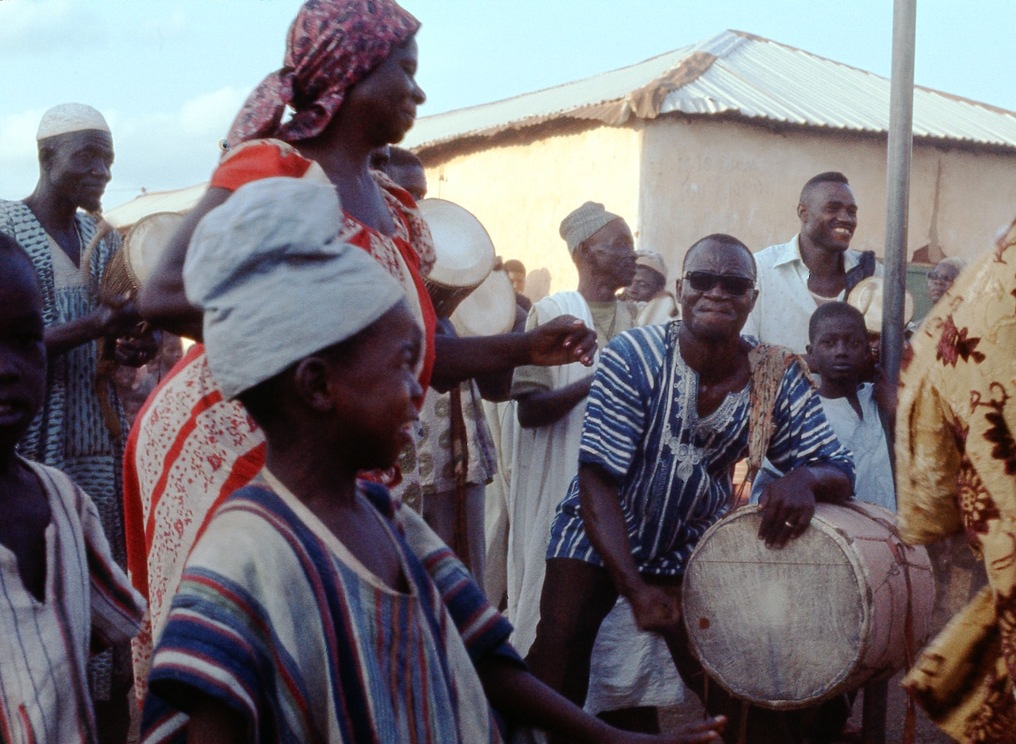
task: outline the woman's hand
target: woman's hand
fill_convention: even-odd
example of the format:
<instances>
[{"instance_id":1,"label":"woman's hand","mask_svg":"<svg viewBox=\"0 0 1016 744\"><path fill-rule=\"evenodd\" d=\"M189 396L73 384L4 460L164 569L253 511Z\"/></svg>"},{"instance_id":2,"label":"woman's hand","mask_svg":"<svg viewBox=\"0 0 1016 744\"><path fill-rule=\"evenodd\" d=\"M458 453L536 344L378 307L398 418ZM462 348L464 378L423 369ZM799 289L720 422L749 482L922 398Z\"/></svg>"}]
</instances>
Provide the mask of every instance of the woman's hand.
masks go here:
<instances>
[{"instance_id":1,"label":"woman's hand","mask_svg":"<svg viewBox=\"0 0 1016 744\"><path fill-rule=\"evenodd\" d=\"M578 362L588 367L592 364L597 345L595 331L589 328L579 319L569 315L562 315L525 333L529 348L530 364L541 366L553 366Z\"/></svg>"}]
</instances>

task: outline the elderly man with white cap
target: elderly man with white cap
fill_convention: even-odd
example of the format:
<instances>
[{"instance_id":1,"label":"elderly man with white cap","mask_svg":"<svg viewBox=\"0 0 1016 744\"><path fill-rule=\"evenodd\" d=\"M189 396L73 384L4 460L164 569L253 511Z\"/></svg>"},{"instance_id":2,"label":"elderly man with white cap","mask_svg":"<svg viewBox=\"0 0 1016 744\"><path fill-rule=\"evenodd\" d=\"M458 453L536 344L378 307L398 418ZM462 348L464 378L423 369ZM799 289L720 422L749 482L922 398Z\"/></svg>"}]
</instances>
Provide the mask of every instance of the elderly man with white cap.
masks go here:
<instances>
[{"instance_id":1,"label":"elderly man with white cap","mask_svg":"<svg viewBox=\"0 0 1016 744\"><path fill-rule=\"evenodd\" d=\"M107 265L121 244L115 230L101 235L96 221L114 157L112 138L104 117L94 108L77 102L55 106L43 115L37 134L40 175L34 191L21 201L0 200L0 231L10 235L31 257L44 294L45 341L50 362L45 404L18 447L22 455L64 471L89 493L98 508L115 559L124 566L125 556L122 510L122 475L123 437L128 428L109 375L97 377L99 357L136 367L146 362L155 349L149 337L134 339L140 318L125 298L100 298L98 286ZM93 660L90 675L101 741L124 742L130 715L126 695L131 683L129 650L115 649Z\"/></svg>"},{"instance_id":2,"label":"elderly man with white cap","mask_svg":"<svg viewBox=\"0 0 1016 744\"><path fill-rule=\"evenodd\" d=\"M563 499L578 464L578 446L593 369L576 364L553 367L518 367L514 374L511 397L516 400L520 428L516 434L508 506L507 615L515 626L513 644L524 654L535 639L551 523L558 503ZM598 345L602 348L614 335L634 327L637 311L635 303L617 300L617 291L631 284L637 268L632 232L622 217L606 210L604 205L589 201L572 211L560 224L560 233L578 270L578 290L553 293L533 306L526 324L531 329L563 314L574 315L596 330ZM627 606L619 607L605 624L594 657L593 677L588 704L595 712L615 711L607 718L637 730L652 730L656 725L654 708L680 700L680 683L670 665L650 663L653 658L666 658L664 643L656 637L638 632ZM662 666L661 675L651 670Z\"/></svg>"},{"instance_id":3,"label":"elderly man with white cap","mask_svg":"<svg viewBox=\"0 0 1016 744\"><path fill-rule=\"evenodd\" d=\"M636 322L638 326L668 322L680 316L679 308L675 296L666 289L668 273L665 261L659 253L647 250L639 250L637 254L635 279L625 292L626 297L639 303L639 312Z\"/></svg>"}]
</instances>

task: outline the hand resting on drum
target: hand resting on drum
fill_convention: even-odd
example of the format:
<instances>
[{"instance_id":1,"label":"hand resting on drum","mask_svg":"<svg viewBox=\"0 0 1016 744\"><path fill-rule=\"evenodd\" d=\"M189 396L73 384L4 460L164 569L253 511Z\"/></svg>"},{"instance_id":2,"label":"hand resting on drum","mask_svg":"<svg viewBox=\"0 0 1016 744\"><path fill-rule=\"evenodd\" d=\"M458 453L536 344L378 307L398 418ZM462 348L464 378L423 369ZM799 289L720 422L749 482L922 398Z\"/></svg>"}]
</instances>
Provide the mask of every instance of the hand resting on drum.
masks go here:
<instances>
[{"instance_id":1,"label":"hand resting on drum","mask_svg":"<svg viewBox=\"0 0 1016 744\"><path fill-rule=\"evenodd\" d=\"M837 467L828 465L814 465L798 468L768 484L760 498L762 509L762 521L758 535L759 539L764 540L768 548L782 548L792 539L799 537L807 528L814 514L816 501L838 502L848 500L852 494L852 485L846 474Z\"/></svg>"}]
</instances>

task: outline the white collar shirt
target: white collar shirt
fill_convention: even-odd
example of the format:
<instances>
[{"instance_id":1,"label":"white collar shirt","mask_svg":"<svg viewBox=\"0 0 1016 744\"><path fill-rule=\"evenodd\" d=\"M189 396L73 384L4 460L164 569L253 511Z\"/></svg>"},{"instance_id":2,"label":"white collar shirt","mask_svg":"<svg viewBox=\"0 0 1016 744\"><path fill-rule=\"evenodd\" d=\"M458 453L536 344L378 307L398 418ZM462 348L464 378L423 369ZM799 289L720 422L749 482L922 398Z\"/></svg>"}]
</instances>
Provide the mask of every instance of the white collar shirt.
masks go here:
<instances>
[{"instance_id":1,"label":"white collar shirt","mask_svg":"<svg viewBox=\"0 0 1016 744\"><path fill-rule=\"evenodd\" d=\"M819 303L808 287L809 270L802 258L799 243L799 236L795 235L789 242L768 247L755 254L758 273L759 296L743 330L743 334L753 336L763 343L784 345L800 355L806 353L809 320ZM844 270L849 271L861 261L861 253L849 248L844 255ZM875 275L882 276L882 264L876 264ZM842 291L838 297L829 299L844 299Z\"/></svg>"}]
</instances>

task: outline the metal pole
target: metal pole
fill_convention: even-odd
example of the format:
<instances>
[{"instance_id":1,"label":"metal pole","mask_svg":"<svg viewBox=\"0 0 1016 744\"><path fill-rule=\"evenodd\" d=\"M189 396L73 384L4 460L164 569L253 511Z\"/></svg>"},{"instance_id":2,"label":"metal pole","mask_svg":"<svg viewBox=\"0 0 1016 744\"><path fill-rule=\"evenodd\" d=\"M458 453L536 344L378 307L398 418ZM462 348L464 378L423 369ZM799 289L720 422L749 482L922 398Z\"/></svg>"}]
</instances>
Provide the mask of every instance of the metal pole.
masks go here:
<instances>
[{"instance_id":1,"label":"metal pole","mask_svg":"<svg viewBox=\"0 0 1016 744\"><path fill-rule=\"evenodd\" d=\"M887 162L887 216L886 223L883 296L883 324L881 342L881 363L892 384L898 384L904 345L904 311L905 305L908 213L912 141L913 88L916 0L894 0L890 110ZM864 744L885 744L888 686L887 679L866 685L864 690L862 736ZM888 432L892 452L893 432Z\"/></svg>"},{"instance_id":2,"label":"metal pole","mask_svg":"<svg viewBox=\"0 0 1016 744\"><path fill-rule=\"evenodd\" d=\"M904 305L906 281L907 233L912 137L916 0L894 0L892 69L887 164L887 212L885 246L885 270L881 356L883 369L894 384L898 382L904 345Z\"/></svg>"}]
</instances>

